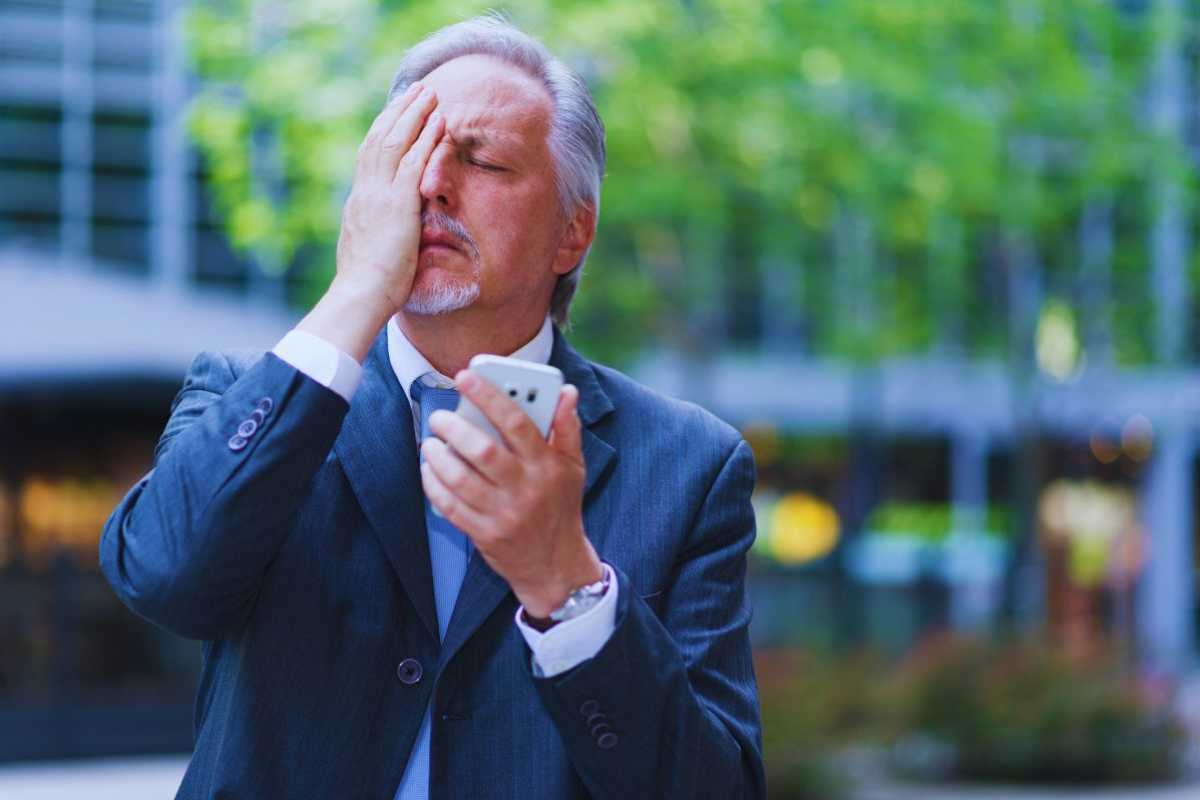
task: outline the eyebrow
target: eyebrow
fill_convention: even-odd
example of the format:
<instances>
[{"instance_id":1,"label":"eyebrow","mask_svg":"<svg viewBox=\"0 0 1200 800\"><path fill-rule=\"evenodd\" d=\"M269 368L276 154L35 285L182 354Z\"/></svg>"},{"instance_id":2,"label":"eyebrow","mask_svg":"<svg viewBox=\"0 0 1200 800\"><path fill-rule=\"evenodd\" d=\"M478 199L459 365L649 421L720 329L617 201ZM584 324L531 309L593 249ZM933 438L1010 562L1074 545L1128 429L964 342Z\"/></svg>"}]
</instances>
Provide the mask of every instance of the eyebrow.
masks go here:
<instances>
[{"instance_id":1,"label":"eyebrow","mask_svg":"<svg viewBox=\"0 0 1200 800\"><path fill-rule=\"evenodd\" d=\"M461 135L455 135L447 129L446 134L454 144L467 149L473 149L488 143L488 137L483 133L473 130L467 132Z\"/></svg>"},{"instance_id":2,"label":"eyebrow","mask_svg":"<svg viewBox=\"0 0 1200 800\"><path fill-rule=\"evenodd\" d=\"M447 129L446 136L457 146L468 150L472 150L487 146L500 148L502 152L513 155L511 146L515 144L514 137L503 135L498 136L479 128L468 128L464 133L456 134Z\"/></svg>"}]
</instances>

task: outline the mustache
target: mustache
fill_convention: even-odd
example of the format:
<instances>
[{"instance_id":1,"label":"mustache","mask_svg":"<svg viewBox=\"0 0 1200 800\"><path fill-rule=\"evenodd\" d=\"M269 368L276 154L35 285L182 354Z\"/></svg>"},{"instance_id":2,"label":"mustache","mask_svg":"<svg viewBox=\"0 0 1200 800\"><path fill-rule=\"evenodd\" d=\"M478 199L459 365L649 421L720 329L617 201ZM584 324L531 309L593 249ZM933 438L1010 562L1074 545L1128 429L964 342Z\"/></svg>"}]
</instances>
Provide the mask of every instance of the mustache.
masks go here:
<instances>
[{"instance_id":1,"label":"mustache","mask_svg":"<svg viewBox=\"0 0 1200 800\"><path fill-rule=\"evenodd\" d=\"M433 229L446 233L458 240L466 247L473 258L479 258L479 253L476 243L467 230L460 222L441 212L434 210L427 210L421 214L421 227Z\"/></svg>"}]
</instances>

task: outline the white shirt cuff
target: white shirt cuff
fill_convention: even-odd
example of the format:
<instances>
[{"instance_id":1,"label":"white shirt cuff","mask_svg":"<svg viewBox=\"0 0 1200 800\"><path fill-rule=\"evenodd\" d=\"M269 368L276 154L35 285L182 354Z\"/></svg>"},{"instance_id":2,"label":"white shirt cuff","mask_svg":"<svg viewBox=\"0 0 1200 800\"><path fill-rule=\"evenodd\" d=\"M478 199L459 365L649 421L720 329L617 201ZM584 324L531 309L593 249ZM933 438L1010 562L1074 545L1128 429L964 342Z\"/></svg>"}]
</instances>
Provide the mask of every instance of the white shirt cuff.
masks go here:
<instances>
[{"instance_id":1,"label":"white shirt cuff","mask_svg":"<svg viewBox=\"0 0 1200 800\"><path fill-rule=\"evenodd\" d=\"M362 378L363 367L351 356L317 335L302 330L294 329L285 335L272 351L277 356L322 385L334 391L349 403Z\"/></svg>"},{"instance_id":2,"label":"white shirt cuff","mask_svg":"<svg viewBox=\"0 0 1200 800\"><path fill-rule=\"evenodd\" d=\"M595 655L607 642L615 628L618 588L618 584L614 571L606 562L604 568L608 584L605 594L595 606L578 617L557 624L543 633L533 628L522 620L523 605L517 609L515 622L533 654L534 673L542 677L551 677L567 671Z\"/></svg>"}]
</instances>

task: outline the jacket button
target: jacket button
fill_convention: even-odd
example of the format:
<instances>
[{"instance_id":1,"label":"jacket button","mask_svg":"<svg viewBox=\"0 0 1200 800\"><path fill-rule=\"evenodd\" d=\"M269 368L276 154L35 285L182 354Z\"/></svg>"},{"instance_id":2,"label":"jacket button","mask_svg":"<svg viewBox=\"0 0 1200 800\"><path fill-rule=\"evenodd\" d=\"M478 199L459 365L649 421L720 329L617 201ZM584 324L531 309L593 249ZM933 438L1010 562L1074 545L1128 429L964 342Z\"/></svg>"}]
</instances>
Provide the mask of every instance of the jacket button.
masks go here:
<instances>
[{"instance_id":1,"label":"jacket button","mask_svg":"<svg viewBox=\"0 0 1200 800\"><path fill-rule=\"evenodd\" d=\"M411 658L406 658L397 666L397 675L400 681L407 685L412 685L417 683L421 679L423 672L423 668L418 660Z\"/></svg>"},{"instance_id":2,"label":"jacket button","mask_svg":"<svg viewBox=\"0 0 1200 800\"><path fill-rule=\"evenodd\" d=\"M258 401L257 408L261 410L265 414L269 414L273 407L273 403L270 397L263 397Z\"/></svg>"},{"instance_id":3,"label":"jacket button","mask_svg":"<svg viewBox=\"0 0 1200 800\"><path fill-rule=\"evenodd\" d=\"M258 428L258 424L252 419L247 419L240 424L237 430L238 435L248 438L254 435Z\"/></svg>"},{"instance_id":4,"label":"jacket button","mask_svg":"<svg viewBox=\"0 0 1200 800\"><path fill-rule=\"evenodd\" d=\"M239 435L235 435L228 440L228 445L229 449L235 452L239 451L245 448L247 444L247 440Z\"/></svg>"},{"instance_id":5,"label":"jacket button","mask_svg":"<svg viewBox=\"0 0 1200 800\"><path fill-rule=\"evenodd\" d=\"M587 717L599 711L599 706L598 701L592 699L587 700L581 705L579 710L581 715Z\"/></svg>"},{"instance_id":6,"label":"jacket button","mask_svg":"<svg viewBox=\"0 0 1200 800\"><path fill-rule=\"evenodd\" d=\"M607 732L598 737L596 745L602 749L612 749L618 742L618 738L616 734L609 732Z\"/></svg>"}]
</instances>

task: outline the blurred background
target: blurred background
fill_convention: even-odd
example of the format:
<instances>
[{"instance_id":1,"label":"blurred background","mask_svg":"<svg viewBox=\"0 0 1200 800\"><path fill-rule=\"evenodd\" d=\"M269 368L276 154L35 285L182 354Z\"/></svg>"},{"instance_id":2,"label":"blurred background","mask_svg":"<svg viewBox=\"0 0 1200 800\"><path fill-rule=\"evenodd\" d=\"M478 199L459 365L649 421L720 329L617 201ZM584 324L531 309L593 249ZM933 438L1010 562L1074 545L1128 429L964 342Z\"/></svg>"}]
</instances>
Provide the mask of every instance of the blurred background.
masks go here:
<instances>
[{"instance_id":1,"label":"blurred background","mask_svg":"<svg viewBox=\"0 0 1200 800\"><path fill-rule=\"evenodd\" d=\"M756 452L758 531L749 577L768 769L773 797L1033 797L1111 784L1121 797L1200 797L1200 606L1197 602L1200 463L1200 185L1200 7L1185 0L512 0L501 7L586 76L607 126L609 154L599 233L574 310L571 338L582 351L664 391L702 404L741 429ZM0 796L166 797L174 790L187 758L200 646L156 630L121 607L96 568L99 530L118 499L144 472L188 363L201 349L273 345L325 289L357 146L383 101L402 50L427 33L495 3L358 0L0 0Z\"/></svg>"}]
</instances>

